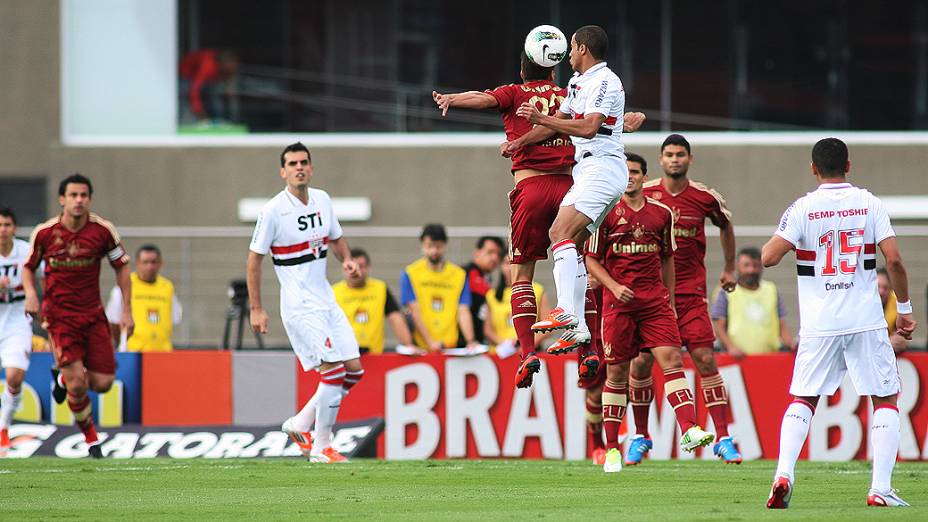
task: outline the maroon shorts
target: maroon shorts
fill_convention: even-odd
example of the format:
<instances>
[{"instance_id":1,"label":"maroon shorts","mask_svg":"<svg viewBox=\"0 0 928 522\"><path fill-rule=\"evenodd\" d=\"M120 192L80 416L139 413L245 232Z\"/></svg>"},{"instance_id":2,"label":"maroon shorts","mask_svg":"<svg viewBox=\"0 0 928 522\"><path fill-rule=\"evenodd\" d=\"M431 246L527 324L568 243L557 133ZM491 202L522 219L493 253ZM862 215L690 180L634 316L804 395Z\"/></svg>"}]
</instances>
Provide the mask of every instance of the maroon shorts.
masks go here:
<instances>
[{"instance_id":1,"label":"maroon shorts","mask_svg":"<svg viewBox=\"0 0 928 522\"><path fill-rule=\"evenodd\" d=\"M640 350L663 346L682 346L673 310L667 301L654 306L632 311L613 312L603 317L603 347L606 364L616 364L630 361L636 357Z\"/></svg>"},{"instance_id":2,"label":"maroon shorts","mask_svg":"<svg viewBox=\"0 0 928 522\"><path fill-rule=\"evenodd\" d=\"M82 361L87 370L103 374L114 374L116 369L115 356L109 325L104 313L102 311L93 315L78 315L46 317L47 331L52 339L59 366L64 366L76 361Z\"/></svg>"},{"instance_id":3,"label":"maroon shorts","mask_svg":"<svg viewBox=\"0 0 928 522\"><path fill-rule=\"evenodd\" d=\"M541 175L522 179L509 194L511 215L510 230L510 252L512 263L521 264L526 262L546 259L548 249L550 245L549 230L558 212L562 200L573 184L572 176L566 175Z\"/></svg>"},{"instance_id":4,"label":"maroon shorts","mask_svg":"<svg viewBox=\"0 0 928 522\"><path fill-rule=\"evenodd\" d=\"M709 316L707 300L704 296L694 295L677 295L675 299L677 314L677 323L682 343L690 352L695 348L712 348L715 340L714 330Z\"/></svg>"}]
</instances>

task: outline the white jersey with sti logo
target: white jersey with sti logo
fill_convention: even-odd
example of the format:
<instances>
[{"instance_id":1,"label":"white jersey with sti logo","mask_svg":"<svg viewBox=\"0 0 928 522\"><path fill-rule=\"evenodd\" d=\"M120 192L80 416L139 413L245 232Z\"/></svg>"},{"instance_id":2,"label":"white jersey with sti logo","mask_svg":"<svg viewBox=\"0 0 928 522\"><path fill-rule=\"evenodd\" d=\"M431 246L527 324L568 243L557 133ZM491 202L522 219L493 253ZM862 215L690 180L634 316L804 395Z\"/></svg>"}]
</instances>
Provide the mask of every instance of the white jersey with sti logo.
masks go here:
<instances>
[{"instance_id":1,"label":"white jersey with sti logo","mask_svg":"<svg viewBox=\"0 0 928 522\"><path fill-rule=\"evenodd\" d=\"M876 249L880 242L895 235L883 203L870 192L847 183L822 183L818 189L800 198L782 215L776 234L795 246L797 267L801 325L800 334L801 338L834 336L887 328L877 287L876 266Z\"/></svg>"},{"instance_id":2,"label":"white jersey with sti logo","mask_svg":"<svg viewBox=\"0 0 928 522\"><path fill-rule=\"evenodd\" d=\"M12 249L8 256L0 255L0 279L6 279L6 285L0 285L0 338L6 333L15 330L30 330L29 321L25 313L25 295L22 280L23 267L27 260L31 245L26 241L14 238Z\"/></svg>"},{"instance_id":3,"label":"white jersey with sti logo","mask_svg":"<svg viewBox=\"0 0 928 522\"><path fill-rule=\"evenodd\" d=\"M582 119L594 113L603 114L606 118L596 135L591 138L571 136L575 149L575 157L577 161L590 156L617 156L624 159L624 146L621 140L624 121L625 91L621 81L617 75L607 67L606 62L600 62L586 70L583 74L577 73L570 80L567 89L567 96L560 106L559 111L576 119Z\"/></svg>"},{"instance_id":4,"label":"white jersey with sti logo","mask_svg":"<svg viewBox=\"0 0 928 522\"><path fill-rule=\"evenodd\" d=\"M281 288L281 316L308 310L329 309L337 307L333 291L326 277L326 260L330 241L340 239L343 233L332 207L330 196L323 190L309 189L308 203L304 205L299 199L285 189L264 205L258 218L249 249L257 254L266 255L270 253Z\"/></svg>"}]
</instances>

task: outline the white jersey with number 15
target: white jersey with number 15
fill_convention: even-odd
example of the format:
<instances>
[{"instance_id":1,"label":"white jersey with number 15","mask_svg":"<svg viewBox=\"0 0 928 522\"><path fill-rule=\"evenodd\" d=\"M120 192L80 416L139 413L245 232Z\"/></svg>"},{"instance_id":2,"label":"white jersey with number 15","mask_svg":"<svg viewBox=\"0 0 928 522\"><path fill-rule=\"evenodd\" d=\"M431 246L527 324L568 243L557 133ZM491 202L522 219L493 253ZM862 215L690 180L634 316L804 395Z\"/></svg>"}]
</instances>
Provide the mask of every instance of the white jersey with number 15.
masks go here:
<instances>
[{"instance_id":1,"label":"white jersey with number 15","mask_svg":"<svg viewBox=\"0 0 928 522\"><path fill-rule=\"evenodd\" d=\"M870 192L847 183L824 183L816 190L800 198L783 213L776 234L795 246L797 267L801 325L800 337L824 337L887 328L877 287L876 266L876 249L880 242L895 235L883 203Z\"/></svg>"}]
</instances>

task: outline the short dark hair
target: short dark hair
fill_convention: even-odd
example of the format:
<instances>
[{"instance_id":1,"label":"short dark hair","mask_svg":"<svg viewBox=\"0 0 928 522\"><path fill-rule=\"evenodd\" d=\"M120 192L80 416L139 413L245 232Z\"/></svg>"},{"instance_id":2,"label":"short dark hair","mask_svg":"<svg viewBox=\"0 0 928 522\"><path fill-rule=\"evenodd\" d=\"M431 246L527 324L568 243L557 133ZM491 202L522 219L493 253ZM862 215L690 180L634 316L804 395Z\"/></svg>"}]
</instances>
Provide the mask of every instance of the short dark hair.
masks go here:
<instances>
[{"instance_id":1,"label":"short dark hair","mask_svg":"<svg viewBox=\"0 0 928 522\"><path fill-rule=\"evenodd\" d=\"M501 237L495 236L488 236L482 236L477 240L476 245L476 249L482 249L487 242L491 242L497 245L501 250L505 250L505 243Z\"/></svg>"},{"instance_id":2,"label":"short dark hair","mask_svg":"<svg viewBox=\"0 0 928 522\"><path fill-rule=\"evenodd\" d=\"M13 210L9 207L3 206L5 207L0 207L0 216L9 218L13 223L14 225L18 224Z\"/></svg>"},{"instance_id":3,"label":"short dark hair","mask_svg":"<svg viewBox=\"0 0 928 522\"><path fill-rule=\"evenodd\" d=\"M521 52L520 63L522 76L524 81L529 81L548 80L551 76L552 67L544 67L535 63L530 60L524 50Z\"/></svg>"},{"instance_id":4,"label":"short dark hair","mask_svg":"<svg viewBox=\"0 0 928 522\"><path fill-rule=\"evenodd\" d=\"M889 277L888 271L887 271L885 267L878 267L876 271L878 275L883 275Z\"/></svg>"},{"instance_id":5,"label":"short dark hair","mask_svg":"<svg viewBox=\"0 0 928 522\"><path fill-rule=\"evenodd\" d=\"M838 176L843 177L845 173L845 169L848 159L848 149L845 143L839 139L835 138L824 138L815 144L812 151L812 161L821 175L825 177L833 177Z\"/></svg>"},{"instance_id":6,"label":"short dark hair","mask_svg":"<svg viewBox=\"0 0 928 522\"><path fill-rule=\"evenodd\" d=\"M761 260L761 252L758 248L751 246L742 248L738 253L738 256L747 256L755 260Z\"/></svg>"},{"instance_id":7,"label":"short dark hair","mask_svg":"<svg viewBox=\"0 0 928 522\"><path fill-rule=\"evenodd\" d=\"M660 151L663 152L664 148L670 145L680 146L686 149L688 155L691 154L691 148L690 144L687 139L683 136L679 134L671 134L666 137L661 146Z\"/></svg>"},{"instance_id":8,"label":"short dark hair","mask_svg":"<svg viewBox=\"0 0 928 522\"><path fill-rule=\"evenodd\" d=\"M445 228L442 224L431 223L424 226L419 238L421 243L426 238L436 241L447 242L448 238Z\"/></svg>"},{"instance_id":9,"label":"short dark hair","mask_svg":"<svg viewBox=\"0 0 928 522\"><path fill-rule=\"evenodd\" d=\"M645 159L641 156L635 153L626 153L626 160L629 161L638 163L641 167L642 172L645 176L647 173L647 163Z\"/></svg>"},{"instance_id":10,"label":"short dark hair","mask_svg":"<svg viewBox=\"0 0 928 522\"><path fill-rule=\"evenodd\" d=\"M162 258L162 254L160 248L154 244L148 243L139 247L136 252L136 258L137 260L142 252L151 252L156 254L158 258Z\"/></svg>"},{"instance_id":11,"label":"short dark hair","mask_svg":"<svg viewBox=\"0 0 928 522\"><path fill-rule=\"evenodd\" d=\"M367 252L363 249L359 248L350 248L350 256L353 258L364 258L369 265L371 260Z\"/></svg>"},{"instance_id":12,"label":"short dark hair","mask_svg":"<svg viewBox=\"0 0 928 522\"><path fill-rule=\"evenodd\" d=\"M588 25L580 28L573 35L577 45L585 45L594 59L601 60L605 58L608 47L608 37L604 29L595 25Z\"/></svg>"},{"instance_id":13,"label":"short dark hair","mask_svg":"<svg viewBox=\"0 0 928 522\"><path fill-rule=\"evenodd\" d=\"M86 177L78 173L74 173L63 179L59 185L58 193L60 197L66 195L67 185L72 183L77 184L85 184L88 188L89 193L92 197L93 189L91 181Z\"/></svg>"},{"instance_id":14,"label":"short dark hair","mask_svg":"<svg viewBox=\"0 0 928 522\"><path fill-rule=\"evenodd\" d=\"M291 144L284 148L280 155L280 161L281 167L285 167L285 156L287 153L298 152L305 152L307 156L310 163L312 162L311 155L310 151L305 145L300 142L295 143Z\"/></svg>"}]
</instances>

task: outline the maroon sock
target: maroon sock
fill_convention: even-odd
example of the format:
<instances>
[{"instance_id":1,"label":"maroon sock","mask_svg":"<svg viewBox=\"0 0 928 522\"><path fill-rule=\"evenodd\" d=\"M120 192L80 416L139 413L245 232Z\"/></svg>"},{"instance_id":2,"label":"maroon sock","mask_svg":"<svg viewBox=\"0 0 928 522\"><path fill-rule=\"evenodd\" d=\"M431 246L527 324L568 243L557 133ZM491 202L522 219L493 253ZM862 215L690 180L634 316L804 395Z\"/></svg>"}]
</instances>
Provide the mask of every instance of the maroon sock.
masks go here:
<instances>
[{"instance_id":1,"label":"maroon sock","mask_svg":"<svg viewBox=\"0 0 928 522\"><path fill-rule=\"evenodd\" d=\"M537 320L537 304L533 286L530 281L515 281L512 286L511 301L510 299L513 325L517 335L523 357L535 351L535 339L531 327Z\"/></svg>"},{"instance_id":2,"label":"maroon sock","mask_svg":"<svg viewBox=\"0 0 928 522\"><path fill-rule=\"evenodd\" d=\"M603 427L606 437L606 446L608 449L619 448L619 434L621 423L626 411L628 389L626 384L617 383L607 380L603 388L602 399L603 405L602 409L603 415Z\"/></svg>"},{"instance_id":3,"label":"maroon sock","mask_svg":"<svg viewBox=\"0 0 928 522\"><path fill-rule=\"evenodd\" d=\"M653 383L653 379L649 377L644 380L638 380L634 378L630 378L629 399L633 411L636 429L636 434L649 438L648 425L650 409L650 405L654 398Z\"/></svg>"},{"instance_id":4,"label":"maroon sock","mask_svg":"<svg viewBox=\"0 0 928 522\"><path fill-rule=\"evenodd\" d=\"M682 369L669 369L664 371L665 381L664 388L666 397L670 405L673 409L682 432L686 432L690 428L696 424L696 414L694 397L684 373Z\"/></svg>"},{"instance_id":5,"label":"maroon sock","mask_svg":"<svg viewBox=\"0 0 928 522\"><path fill-rule=\"evenodd\" d=\"M729 436L728 427L730 417L728 395L722 378L718 372L711 375L701 377L701 385L704 401L713 421L715 431L717 438L721 438Z\"/></svg>"},{"instance_id":6,"label":"maroon sock","mask_svg":"<svg viewBox=\"0 0 928 522\"><path fill-rule=\"evenodd\" d=\"M75 395L68 391L67 401L69 408L72 412L75 418L76 424L85 437L85 441L88 445L98 442L98 437L93 420L91 404L89 397L85 393L80 396Z\"/></svg>"}]
</instances>

